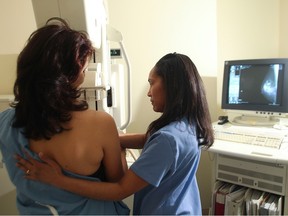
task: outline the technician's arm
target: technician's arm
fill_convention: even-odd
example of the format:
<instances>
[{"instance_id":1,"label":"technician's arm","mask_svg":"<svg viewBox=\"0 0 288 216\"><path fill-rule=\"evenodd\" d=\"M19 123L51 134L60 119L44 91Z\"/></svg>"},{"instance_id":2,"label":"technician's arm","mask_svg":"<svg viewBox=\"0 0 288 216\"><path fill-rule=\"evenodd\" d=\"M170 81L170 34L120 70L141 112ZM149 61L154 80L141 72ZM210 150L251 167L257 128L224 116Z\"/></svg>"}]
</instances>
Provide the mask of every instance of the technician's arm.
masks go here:
<instances>
[{"instance_id":1,"label":"technician's arm","mask_svg":"<svg viewBox=\"0 0 288 216\"><path fill-rule=\"evenodd\" d=\"M140 149L142 149L146 141L146 134L119 134L120 142L122 148Z\"/></svg>"},{"instance_id":2,"label":"technician's arm","mask_svg":"<svg viewBox=\"0 0 288 216\"><path fill-rule=\"evenodd\" d=\"M109 200L121 200L129 196L145 187L149 184L139 177L132 171L128 170L122 178L117 182L110 183L106 182L97 182L91 181L75 178L68 177L62 174L61 167L54 161L46 157L40 153L39 155L42 160L47 163L42 163L30 157L26 160L18 156L17 159L18 161L17 166L25 172L28 170L31 171L25 177L28 179L40 181L58 187L76 194L94 199Z\"/></svg>"},{"instance_id":3,"label":"technician's arm","mask_svg":"<svg viewBox=\"0 0 288 216\"><path fill-rule=\"evenodd\" d=\"M59 187L65 190L87 197L94 199L107 200L114 200L116 201L121 200L133 194L149 184L139 177L132 171L128 170L120 181L115 183L101 182L95 182L82 180L68 177L63 175L59 178L55 178L54 182L51 182L54 186Z\"/></svg>"}]
</instances>

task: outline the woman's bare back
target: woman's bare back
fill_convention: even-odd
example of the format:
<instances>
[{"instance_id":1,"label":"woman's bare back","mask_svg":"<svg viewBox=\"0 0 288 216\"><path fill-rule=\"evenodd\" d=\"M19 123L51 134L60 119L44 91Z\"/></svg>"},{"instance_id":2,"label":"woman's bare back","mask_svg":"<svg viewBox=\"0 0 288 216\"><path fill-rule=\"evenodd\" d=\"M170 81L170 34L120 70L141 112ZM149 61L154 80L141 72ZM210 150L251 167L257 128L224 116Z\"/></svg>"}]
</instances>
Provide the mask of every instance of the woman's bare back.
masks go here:
<instances>
[{"instance_id":1,"label":"woman's bare back","mask_svg":"<svg viewBox=\"0 0 288 216\"><path fill-rule=\"evenodd\" d=\"M119 179L124 173L121 163L120 146L118 134L114 121L110 115L106 113L91 110L72 112L72 120L65 126L72 129L53 136L50 140L30 140L30 149L37 153L42 152L53 159L58 162L63 169L82 175L92 175L98 170L102 163L105 168L106 178L109 180Z\"/></svg>"}]
</instances>

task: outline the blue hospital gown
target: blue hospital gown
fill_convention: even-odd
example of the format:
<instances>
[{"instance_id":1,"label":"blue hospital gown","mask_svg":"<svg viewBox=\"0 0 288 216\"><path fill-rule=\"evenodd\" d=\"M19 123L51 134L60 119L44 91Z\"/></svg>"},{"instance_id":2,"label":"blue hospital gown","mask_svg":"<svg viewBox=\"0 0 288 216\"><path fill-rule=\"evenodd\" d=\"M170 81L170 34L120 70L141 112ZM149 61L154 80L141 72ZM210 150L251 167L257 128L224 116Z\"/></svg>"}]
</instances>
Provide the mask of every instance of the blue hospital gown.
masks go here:
<instances>
[{"instance_id":1,"label":"blue hospital gown","mask_svg":"<svg viewBox=\"0 0 288 216\"><path fill-rule=\"evenodd\" d=\"M150 184L134 195L134 215L202 215L200 196L196 178L196 173L200 158L201 150L199 148L194 126L189 125L186 118L178 122L173 122L157 131L149 138L145 144L141 155L135 163L130 168L134 173Z\"/></svg>"}]
</instances>

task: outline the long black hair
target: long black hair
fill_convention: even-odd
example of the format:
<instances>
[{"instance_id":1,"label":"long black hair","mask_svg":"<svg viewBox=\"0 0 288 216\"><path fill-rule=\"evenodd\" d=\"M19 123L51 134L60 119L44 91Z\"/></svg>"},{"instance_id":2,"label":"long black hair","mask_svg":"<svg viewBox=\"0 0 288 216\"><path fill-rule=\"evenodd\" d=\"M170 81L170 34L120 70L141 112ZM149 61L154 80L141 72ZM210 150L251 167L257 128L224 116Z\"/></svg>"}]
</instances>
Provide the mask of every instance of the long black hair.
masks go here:
<instances>
[{"instance_id":1,"label":"long black hair","mask_svg":"<svg viewBox=\"0 0 288 216\"><path fill-rule=\"evenodd\" d=\"M87 60L92 56L94 49L86 33L78 31L72 30L64 20L58 18L49 20L46 25L33 32L30 36L24 48L18 57L17 64L17 76L14 87L15 102L12 104L15 109L14 127L23 127L25 136L32 139L49 139L54 135L68 129L62 125L71 120L71 111L79 111L88 109L88 104L84 101L78 99L80 95L80 90L73 84L77 79Z\"/></svg>"},{"instance_id":2,"label":"long black hair","mask_svg":"<svg viewBox=\"0 0 288 216\"><path fill-rule=\"evenodd\" d=\"M147 130L147 137L171 122L180 120L185 117L187 118L190 124L196 123L196 131L199 142L199 145L204 145L208 147L212 145L214 141L214 137L213 132L210 115L208 108L204 86L201 78L196 67L189 57L185 55L176 53L172 53L166 55L159 60L154 67L157 75L160 76L164 84L166 95L166 104L161 116L150 124Z\"/></svg>"}]
</instances>

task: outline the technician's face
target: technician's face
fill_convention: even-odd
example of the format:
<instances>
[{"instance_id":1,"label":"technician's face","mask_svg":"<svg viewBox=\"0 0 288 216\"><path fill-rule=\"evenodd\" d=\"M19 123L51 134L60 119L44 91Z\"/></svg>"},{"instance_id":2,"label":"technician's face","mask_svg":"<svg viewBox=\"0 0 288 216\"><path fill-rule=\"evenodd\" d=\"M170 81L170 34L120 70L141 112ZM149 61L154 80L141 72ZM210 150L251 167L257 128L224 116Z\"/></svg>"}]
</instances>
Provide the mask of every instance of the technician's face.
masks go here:
<instances>
[{"instance_id":1,"label":"technician's face","mask_svg":"<svg viewBox=\"0 0 288 216\"><path fill-rule=\"evenodd\" d=\"M164 111L165 103L166 103L165 98L165 91L163 82L161 77L156 74L155 69L154 67L149 74L148 81L150 85L149 92L148 90L147 96L150 97L150 100L153 107L153 110L156 112L162 112Z\"/></svg>"}]
</instances>

